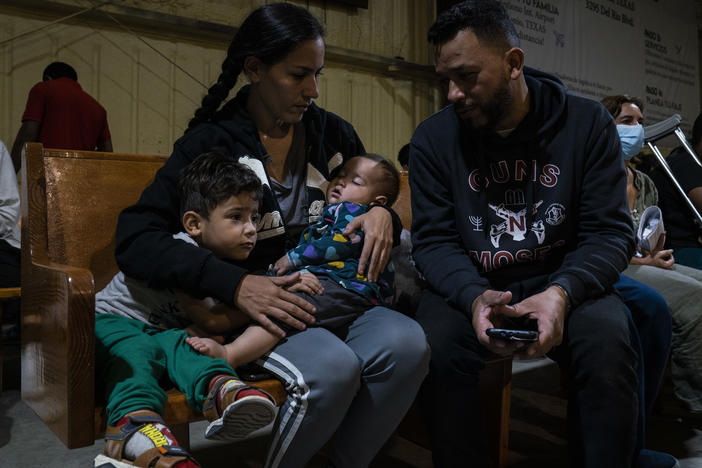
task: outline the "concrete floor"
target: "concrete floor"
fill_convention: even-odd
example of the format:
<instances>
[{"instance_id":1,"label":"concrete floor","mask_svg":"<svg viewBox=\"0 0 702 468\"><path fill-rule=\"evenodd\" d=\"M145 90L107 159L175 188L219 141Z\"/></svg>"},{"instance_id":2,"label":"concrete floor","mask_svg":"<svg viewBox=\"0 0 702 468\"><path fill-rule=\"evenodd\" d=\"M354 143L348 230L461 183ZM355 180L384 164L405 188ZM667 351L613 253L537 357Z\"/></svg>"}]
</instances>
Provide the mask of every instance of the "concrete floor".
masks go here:
<instances>
[{"instance_id":1,"label":"concrete floor","mask_svg":"<svg viewBox=\"0 0 702 468\"><path fill-rule=\"evenodd\" d=\"M556 366L547 359L534 362L515 362L513 381L509 462L509 468L554 467L565 466L566 452L565 419L566 403L560 394L559 374ZM19 388L19 346L15 343L3 343L4 367L3 391L0 395L0 468L65 467L92 467L94 458L102 451L103 442L99 440L92 446L69 451L20 399ZM678 457L682 468L702 468L702 422L691 420L674 397L669 379L664 386L654 418L650 421L648 447L668 452ZM191 451L204 467L235 466L245 468L261 467L266 443L265 436L234 444L225 444L203 440L204 422L191 425ZM428 468L432 466L430 452L399 437L393 437L373 463L372 468ZM326 458L320 453L308 465L313 468L326 467Z\"/></svg>"}]
</instances>

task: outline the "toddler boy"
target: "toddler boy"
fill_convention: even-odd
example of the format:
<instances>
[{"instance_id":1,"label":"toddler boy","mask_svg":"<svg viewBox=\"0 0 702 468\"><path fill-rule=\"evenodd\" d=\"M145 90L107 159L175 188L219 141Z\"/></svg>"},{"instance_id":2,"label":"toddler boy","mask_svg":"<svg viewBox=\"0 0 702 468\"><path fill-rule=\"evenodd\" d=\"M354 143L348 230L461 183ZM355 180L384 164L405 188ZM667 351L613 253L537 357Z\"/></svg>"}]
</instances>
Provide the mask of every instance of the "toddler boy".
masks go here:
<instances>
[{"instance_id":1,"label":"toddler boy","mask_svg":"<svg viewBox=\"0 0 702 468\"><path fill-rule=\"evenodd\" d=\"M226 306L210 300L198 301L178 291L154 289L119 272L105 288L96 295L96 357L98 374L105 388L108 425L105 452L108 457L140 466L164 466L189 467L198 466L189 454L180 447L161 417L167 396L161 384L169 381L182 392L193 409L202 411L210 422L205 434L208 439L237 440L270 423L275 416L275 405L268 393L239 381L232 367L223 360L210 358L195 351L186 343L188 332L183 328L200 329L212 334L222 333L245 323L247 319ZM225 155L213 152L203 154L182 171L179 182L183 231L174 237L210 250L218 258L241 260L247 257L255 245L261 182L252 170Z\"/></svg>"}]
</instances>

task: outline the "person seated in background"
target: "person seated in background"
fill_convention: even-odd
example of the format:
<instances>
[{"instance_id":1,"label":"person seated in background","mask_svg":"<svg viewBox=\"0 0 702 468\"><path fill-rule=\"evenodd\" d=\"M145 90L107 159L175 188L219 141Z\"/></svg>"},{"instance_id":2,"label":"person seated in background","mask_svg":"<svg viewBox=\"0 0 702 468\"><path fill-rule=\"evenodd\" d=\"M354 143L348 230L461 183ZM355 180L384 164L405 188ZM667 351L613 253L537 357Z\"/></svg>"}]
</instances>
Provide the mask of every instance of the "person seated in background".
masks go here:
<instances>
[{"instance_id":1,"label":"person seated in background","mask_svg":"<svg viewBox=\"0 0 702 468\"><path fill-rule=\"evenodd\" d=\"M19 171L21 154L24 144L28 142L40 142L46 147L53 148L111 152L113 150L106 111L97 101L83 90L77 80L77 74L74 68L64 62L53 62L45 68L42 77L43 81L34 85L30 91L22 118L22 124L15 139L12 149L12 161L16 171Z\"/></svg>"},{"instance_id":2,"label":"person seated in background","mask_svg":"<svg viewBox=\"0 0 702 468\"><path fill-rule=\"evenodd\" d=\"M696 217L684 199L661 166L651 172L651 177L658 191L658 205L661 209L667 233L665 244L666 248L675 250L676 263L702 270L702 228L696 222ZM666 161L676 179L700 214L702 212L702 168L692 158L684 147L680 146L671 152ZM692 137L689 143L699 159L702 155L702 112L695 120L692 130Z\"/></svg>"},{"instance_id":3,"label":"person seated in background","mask_svg":"<svg viewBox=\"0 0 702 468\"><path fill-rule=\"evenodd\" d=\"M239 381L233 368L222 359L213 359L196 352L186 342L188 334L186 327L202 329L209 333L223 333L249 320L246 316L210 299L198 300L172 289L154 289L119 272L106 287L96 295L96 317L95 321L97 374L105 390L108 427L106 433L105 455L118 461L127 460L137 466L175 466L179 468L198 466L189 454L180 447L161 417L167 396L161 382L170 380L184 395L194 411L202 411L210 422L205 433L206 438L218 440L238 440L273 421L275 414L275 405L268 393ZM219 258L241 260L247 257L255 245L261 182L255 173L229 156L212 152L203 154L181 172L180 181L182 222L185 231L174 235L175 239L209 249Z\"/></svg>"},{"instance_id":4,"label":"person seated in background","mask_svg":"<svg viewBox=\"0 0 702 468\"><path fill-rule=\"evenodd\" d=\"M363 246L363 231L346 233L346 228L353 219L365 213L375 204L391 206L397 198L399 191L399 174L391 162L379 155L367 154L350 158L329 183L326 192L327 205L317 223L305 229L297 246L289 251L274 264L273 271L278 276L300 270L303 287L296 290L299 295L315 306L315 325L333 330L342 328L369 309L377 305L390 305L394 295L392 262L388 264L376 282L369 281L367 277L357 274L359 259ZM223 345L211 338L203 337L191 337L186 340L193 348L206 355L225 359L234 368L250 362L272 349L281 339L254 323L231 343ZM292 327L284 327L288 334L296 332Z\"/></svg>"},{"instance_id":5,"label":"person seated in background","mask_svg":"<svg viewBox=\"0 0 702 468\"><path fill-rule=\"evenodd\" d=\"M20 287L20 265L21 261L20 252L20 230L18 222L20 215L20 199L16 175L10 155L4 143L0 140L0 288ZM0 332L3 338L18 338L20 331L19 321L20 315L20 307L19 298L4 302L2 318L5 324Z\"/></svg>"},{"instance_id":6,"label":"person seated in background","mask_svg":"<svg viewBox=\"0 0 702 468\"><path fill-rule=\"evenodd\" d=\"M632 257L629 266L624 270L623 274L653 288L662 295L669 307L672 315L672 357L671 364L675 394L693 414L702 415L702 375L698 369L702 368L702 314L699 307L702 302L702 271L676 263L672 250L663 248L665 237L665 231L657 244L649 251L638 249L639 254ZM625 95L616 95L603 98L602 102L615 120L622 143L622 156L627 162L640 151L643 143L643 102L638 98ZM658 204L658 192L653 182L648 176L627 164L627 197L635 231L638 231L642 213L649 207ZM668 227L665 221L665 212L663 212L664 226Z\"/></svg>"}]
</instances>

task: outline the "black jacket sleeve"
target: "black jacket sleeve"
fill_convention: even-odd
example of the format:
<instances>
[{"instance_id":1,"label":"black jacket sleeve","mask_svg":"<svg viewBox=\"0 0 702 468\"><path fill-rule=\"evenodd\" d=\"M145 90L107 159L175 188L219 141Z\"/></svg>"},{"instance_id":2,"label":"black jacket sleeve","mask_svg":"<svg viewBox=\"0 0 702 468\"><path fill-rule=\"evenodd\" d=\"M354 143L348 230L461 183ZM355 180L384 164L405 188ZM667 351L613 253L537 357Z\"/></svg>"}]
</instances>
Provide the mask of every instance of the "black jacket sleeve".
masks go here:
<instances>
[{"instance_id":1,"label":"black jacket sleeve","mask_svg":"<svg viewBox=\"0 0 702 468\"><path fill-rule=\"evenodd\" d=\"M197 156L186 150L181 143L176 142L172 155L157 173L152 184L145 189L137 203L125 209L119 216L116 234L116 259L120 268L127 276L146 281L152 288L176 288L198 298L210 296L230 305L234 305L234 293L246 270L217 258L210 251L172 238L172 234L181 230L179 207L180 200L177 191L177 182L180 170Z\"/></svg>"},{"instance_id":2,"label":"black jacket sleeve","mask_svg":"<svg viewBox=\"0 0 702 468\"><path fill-rule=\"evenodd\" d=\"M626 187L626 172L623 159L620 155L620 140L614 124L609 116L601 114L607 111L602 110L600 117L594 124L586 143L589 148L583 168L583 183L578 206L577 247L565 255L562 265L550 276L551 283L560 285L568 292L571 306L576 307L586 299L600 295L610 290L628 264L634 250L634 237L631 219L627 204Z\"/></svg>"},{"instance_id":3,"label":"black jacket sleeve","mask_svg":"<svg viewBox=\"0 0 702 468\"><path fill-rule=\"evenodd\" d=\"M410 164L409 179L411 191L412 219L412 255L418 268L432 289L445 298L455 307L470 316L473 300L491 286L485 278L481 277L463 245L455 221L456 213L448 182L454 178L442 172L449 167L440 160L441 150L431 146L430 140L423 136L424 129L420 127L415 134L410 144Z\"/></svg>"}]
</instances>

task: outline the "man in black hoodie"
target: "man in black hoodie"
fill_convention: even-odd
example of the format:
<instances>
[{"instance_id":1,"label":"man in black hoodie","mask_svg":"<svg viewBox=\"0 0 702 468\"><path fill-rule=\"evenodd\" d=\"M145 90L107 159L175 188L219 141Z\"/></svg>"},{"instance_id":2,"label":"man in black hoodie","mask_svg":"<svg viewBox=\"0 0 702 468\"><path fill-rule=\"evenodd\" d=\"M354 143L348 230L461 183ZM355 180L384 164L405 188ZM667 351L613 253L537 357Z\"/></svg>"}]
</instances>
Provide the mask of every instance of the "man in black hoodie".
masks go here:
<instances>
[{"instance_id":1,"label":"man in black hoodie","mask_svg":"<svg viewBox=\"0 0 702 468\"><path fill-rule=\"evenodd\" d=\"M524 67L524 55L516 32L503 7L492 0L475 0L456 5L439 16L429 32L429 39L435 46L436 72L447 81L450 105L421 123L411 140L410 175L413 214L412 235L414 260L430 286L423 296L416 317L426 331L433 352L429 376L424 386L422 400L436 466L488 466L477 379L486 351L535 357L546 354L558 361L567 377L569 396L569 435L572 466L629 467L633 461L637 415L637 354L632 345L625 306L611 289L633 253L633 233L625 199L626 179L618 135L610 116L599 103L568 94L558 78ZM486 329L501 326L504 316L533 318L537 321L538 341L524 346L487 337Z\"/></svg>"}]
</instances>

